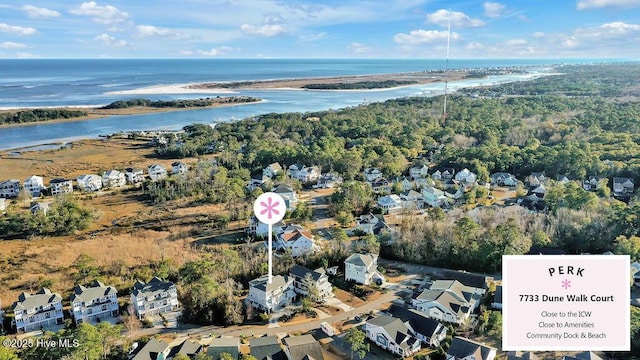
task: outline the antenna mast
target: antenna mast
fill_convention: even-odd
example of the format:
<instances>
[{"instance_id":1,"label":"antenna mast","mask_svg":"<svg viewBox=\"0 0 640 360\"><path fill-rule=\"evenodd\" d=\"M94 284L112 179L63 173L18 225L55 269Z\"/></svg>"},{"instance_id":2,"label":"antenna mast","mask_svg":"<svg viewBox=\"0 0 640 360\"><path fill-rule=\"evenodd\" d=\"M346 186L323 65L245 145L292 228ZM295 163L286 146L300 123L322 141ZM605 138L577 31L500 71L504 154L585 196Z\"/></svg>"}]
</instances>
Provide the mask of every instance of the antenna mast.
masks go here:
<instances>
[{"instance_id":1,"label":"antenna mast","mask_svg":"<svg viewBox=\"0 0 640 360\"><path fill-rule=\"evenodd\" d=\"M443 119L446 119L447 113L447 92L448 82L449 60L450 43L451 23L451 12L452 11L448 10L448 24L447 37L446 58L445 79L444 94L443 117Z\"/></svg>"}]
</instances>

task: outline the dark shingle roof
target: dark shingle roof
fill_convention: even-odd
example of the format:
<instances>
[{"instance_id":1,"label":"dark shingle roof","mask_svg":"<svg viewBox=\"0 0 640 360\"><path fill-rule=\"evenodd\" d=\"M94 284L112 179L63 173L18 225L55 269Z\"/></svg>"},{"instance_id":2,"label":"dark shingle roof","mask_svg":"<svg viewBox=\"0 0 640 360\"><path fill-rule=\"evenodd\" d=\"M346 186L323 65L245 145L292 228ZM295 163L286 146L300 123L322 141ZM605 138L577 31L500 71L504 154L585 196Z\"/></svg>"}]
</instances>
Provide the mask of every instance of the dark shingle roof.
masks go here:
<instances>
[{"instance_id":1,"label":"dark shingle roof","mask_svg":"<svg viewBox=\"0 0 640 360\"><path fill-rule=\"evenodd\" d=\"M324 360L320 345L315 338L311 335L303 335L301 336L293 336L287 337L283 339L283 343L288 347L289 352L291 356L291 360L303 360L307 356L311 357L316 360Z\"/></svg>"},{"instance_id":2,"label":"dark shingle roof","mask_svg":"<svg viewBox=\"0 0 640 360\"><path fill-rule=\"evenodd\" d=\"M388 315L381 315L373 319L367 321L367 323L384 328L388 335L393 338L394 342L403 349L410 349L414 343L418 341L415 337L411 336L408 328L402 320Z\"/></svg>"},{"instance_id":3,"label":"dark shingle roof","mask_svg":"<svg viewBox=\"0 0 640 360\"><path fill-rule=\"evenodd\" d=\"M286 356L280 345L276 336L263 336L265 337L250 339L250 353L259 360L286 360Z\"/></svg>"},{"instance_id":4,"label":"dark shingle roof","mask_svg":"<svg viewBox=\"0 0 640 360\"><path fill-rule=\"evenodd\" d=\"M199 353L203 350L203 346L195 341L186 340L178 346L173 347L169 356L171 358L175 357L178 354L182 354L190 356L193 356Z\"/></svg>"},{"instance_id":5,"label":"dark shingle roof","mask_svg":"<svg viewBox=\"0 0 640 360\"><path fill-rule=\"evenodd\" d=\"M159 340L152 338L139 350L131 360L157 360L157 355L166 351L169 346L167 342Z\"/></svg>"},{"instance_id":6,"label":"dark shingle roof","mask_svg":"<svg viewBox=\"0 0 640 360\"><path fill-rule=\"evenodd\" d=\"M134 284L134 289L132 293L136 296L141 293L145 293L149 295L164 292L170 289L176 285L170 282L166 282L155 276L152 280L145 284L144 282L138 281Z\"/></svg>"},{"instance_id":7,"label":"dark shingle roof","mask_svg":"<svg viewBox=\"0 0 640 360\"><path fill-rule=\"evenodd\" d=\"M58 302L62 301L62 297L58 293L53 293L47 288L43 288L35 294L31 295L25 292L19 295L19 300L12 305L12 310L25 309L33 309L41 306L45 307L50 304L54 302Z\"/></svg>"},{"instance_id":8,"label":"dark shingle roof","mask_svg":"<svg viewBox=\"0 0 640 360\"><path fill-rule=\"evenodd\" d=\"M117 294L117 290L111 286L106 286L102 283L98 281L93 281L88 288L80 285L76 285L73 290L74 292L71 296L70 300L73 302L77 301L90 302L96 299L99 299L111 294Z\"/></svg>"},{"instance_id":9,"label":"dark shingle roof","mask_svg":"<svg viewBox=\"0 0 640 360\"><path fill-rule=\"evenodd\" d=\"M306 274L311 274L311 276L314 281L318 281L322 276L323 274L317 271L309 269L300 265L296 264L291 270L290 272L293 276L301 278L305 278Z\"/></svg>"},{"instance_id":10,"label":"dark shingle roof","mask_svg":"<svg viewBox=\"0 0 640 360\"><path fill-rule=\"evenodd\" d=\"M394 317L398 318L404 322L408 322L414 330L420 334L430 337L435 333L440 324L439 322L428 317L423 313L414 309L409 309L396 305L392 305L389 311Z\"/></svg>"},{"instance_id":11,"label":"dark shingle roof","mask_svg":"<svg viewBox=\"0 0 640 360\"><path fill-rule=\"evenodd\" d=\"M491 350L497 350L493 348L485 345L462 337L456 336L453 340L447 354L452 356L456 359L463 359L468 357L472 355L478 360L486 360Z\"/></svg>"}]
</instances>

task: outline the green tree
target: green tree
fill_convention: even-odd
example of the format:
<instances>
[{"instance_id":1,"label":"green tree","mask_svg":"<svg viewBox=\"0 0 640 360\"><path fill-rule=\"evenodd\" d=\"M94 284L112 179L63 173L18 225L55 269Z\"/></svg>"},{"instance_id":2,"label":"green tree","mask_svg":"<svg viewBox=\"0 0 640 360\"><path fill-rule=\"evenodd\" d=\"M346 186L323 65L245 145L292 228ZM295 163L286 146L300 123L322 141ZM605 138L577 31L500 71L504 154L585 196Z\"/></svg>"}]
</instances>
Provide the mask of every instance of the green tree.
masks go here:
<instances>
[{"instance_id":1,"label":"green tree","mask_svg":"<svg viewBox=\"0 0 640 360\"><path fill-rule=\"evenodd\" d=\"M0 345L0 360L19 360L18 356L13 349ZM7 339L6 337L0 336L0 343L1 345L3 340Z\"/></svg>"},{"instance_id":2,"label":"green tree","mask_svg":"<svg viewBox=\"0 0 640 360\"><path fill-rule=\"evenodd\" d=\"M185 354L178 354L172 358L174 359L172 360L191 360L189 356Z\"/></svg>"},{"instance_id":3,"label":"green tree","mask_svg":"<svg viewBox=\"0 0 640 360\"><path fill-rule=\"evenodd\" d=\"M335 219L341 226L342 227L347 227L352 223L353 223L354 219L353 215L348 211L340 211L335 215Z\"/></svg>"},{"instance_id":4,"label":"green tree","mask_svg":"<svg viewBox=\"0 0 640 360\"><path fill-rule=\"evenodd\" d=\"M249 354L245 354L242 356L242 360L259 360L254 356Z\"/></svg>"},{"instance_id":5,"label":"green tree","mask_svg":"<svg viewBox=\"0 0 640 360\"><path fill-rule=\"evenodd\" d=\"M235 360L231 354L222 352L220 355L220 360Z\"/></svg>"},{"instance_id":6,"label":"green tree","mask_svg":"<svg viewBox=\"0 0 640 360\"><path fill-rule=\"evenodd\" d=\"M343 339L350 345L351 349L351 360L354 358L354 353L358 355L360 359L363 359L369 351L370 349L369 345L366 341L365 333L358 328L358 327L353 326L347 333Z\"/></svg>"}]
</instances>

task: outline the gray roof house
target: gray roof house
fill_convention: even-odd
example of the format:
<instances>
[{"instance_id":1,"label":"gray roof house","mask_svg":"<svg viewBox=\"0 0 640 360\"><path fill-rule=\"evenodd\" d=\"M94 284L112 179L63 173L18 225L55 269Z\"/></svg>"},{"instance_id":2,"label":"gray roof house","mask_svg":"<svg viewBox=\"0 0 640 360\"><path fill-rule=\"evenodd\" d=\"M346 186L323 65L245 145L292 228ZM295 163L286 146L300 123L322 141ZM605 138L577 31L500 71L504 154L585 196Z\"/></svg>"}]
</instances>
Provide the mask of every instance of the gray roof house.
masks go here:
<instances>
[{"instance_id":1,"label":"gray roof house","mask_svg":"<svg viewBox=\"0 0 640 360\"><path fill-rule=\"evenodd\" d=\"M18 301L14 302L11 308L14 314L14 318L12 324L18 333L27 332L48 328L55 325L59 325L63 323L63 317L62 298L58 293L53 293L47 288L43 288L35 294L29 294L25 292L19 295Z\"/></svg>"},{"instance_id":2,"label":"gray roof house","mask_svg":"<svg viewBox=\"0 0 640 360\"><path fill-rule=\"evenodd\" d=\"M456 335L453 340L446 355L446 360L459 360L464 359L487 360L493 360L496 356L497 349Z\"/></svg>"},{"instance_id":3,"label":"gray roof house","mask_svg":"<svg viewBox=\"0 0 640 360\"><path fill-rule=\"evenodd\" d=\"M265 336L258 338L253 338L249 340L250 354L259 360L286 360L286 356L276 336Z\"/></svg>"},{"instance_id":4,"label":"gray roof house","mask_svg":"<svg viewBox=\"0 0 640 360\"><path fill-rule=\"evenodd\" d=\"M132 360L163 360L167 358L171 350L170 344L164 341L151 338L143 347L139 349L131 359Z\"/></svg>"},{"instance_id":5,"label":"gray roof house","mask_svg":"<svg viewBox=\"0 0 640 360\"><path fill-rule=\"evenodd\" d=\"M562 357L562 360L602 360L604 359L591 351L586 351L573 355L575 356L566 356Z\"/></svg>"},{"instance_id":6,"label":"gray roof house","mask_svg":"<svg viewBox=\"0 0 640 360\"><path fill-rule=\"evenodd\" d=\"M117 296L117 290L112 286L106 286L102 283L98 281L94 281L87 287L80 285L76 285L73 290L70 300L72 305L71 312L75 322L78 324L85 322L91 323L99 320L119 316L119 308Z\"/></svg>"},{"instance_id":7,"label":"gray roof house","mask_svg":"<svg viewBox=\"0 0 640 360\"><path fill-rule=\"evenodd\" d=\"M371 254L352 254L344 261L345 267L345 281L353 281L360 284L368 285L373 281L381 283L385 278L377 271L377 255Z\"/></svg>"},{"instance_id":8,"label":"gray roof house","mask_svg":"<svg viewBox=\"0 0 640 360\"><path fill-rule=\"evenodd\" d=\"M298 294L305 296L309 296L309 286L316 289L311 292L316 294L310 297L312 301L320 302L333 295L332 286L328 279L327 275L323 269L312 270L297 264L290 271L291 276L294 280L294 291ZM308 281L312 282L309 285Z\"/></svg>"},{"instance_id":9,"label":"gray roof house","mask_svg":"<svg viewBox=\"0 0 640 360\"><path fill-rule=\"evenodd\" d=\"M534 353L527 351L528 352L516 351L509 351L507 354L507 360L538 360L539 358Z\"/></svg>"},{"instance_id":10,"label":"gray roof house","mask_svg":"<svg viewBox=\"0 0 640 360\"><path fill-rule=\"evenodd\" d=\"M179 354L186 355L192 358L203 351L203 345L195 341L185 340L181 344L176 346L172 348L170 353L169 358L172 358Z\"/></svg>"},{"instance_id":11,"label":"gray roof house","mask_svg":"<svg viewBox=\"0 0 640 360\"><path fill-rule=\"evenodd\" d=\"M231 355L235 359L239 359L240 349L240 339L236 337L217 337L219 338L214 338L208 346L207 355L211 356L214 359L220 359L221 354L226 353Z\"/></svg>"},{"instance_id":12,"label":"gray roof house","mask_svg":"<svg viewBox=\"0 0 640 360\"><path fill-rule=\"evenodd\" d=\"M135 282L131 296L131 302L134 306L135 312L140 319L147 315L154 315L165 312L172 311L177 311L179 308L179 303L177 297L177 292L175 284L161 280L155 276L149 283L145 283L138 280Z\"/></svg>"},{"instance_id":13,"label":"gray roof house","mask_svg":"<svg viewBox=\"0 0 640 360\"><path fill-rule=\"evenodd\" d=\"M264 275L249 282L249 293L245 301L252 306L268 313L287 305L294 299L295 295L293 282L293 278L289 276L285 276L277 275L272 277L272 282L268 283L268 275Z\"/></svg>"},{"instance_id":14,"label":"gray roof house","mask_svg":"<svg viewBox=\"0 0 640 360\"><path fill-rule=\"evenodd\" d=\"M435 348L439 347L442 340L446 338L447 332L447 328L437 321L428 317L427 315L414 309L408 309L404 307L396 305L392 305L389 311L393 316L408 324L414 331L413 335L428 346Z\"/></svg>"},{"instance_id":15,"label":"gray roof house","mask_svg":"<svg viewBox=\"0 0 640 360\"><path fill-rule=\"evenodd\" d=\"M420 340L414 336L415 332L408 323L403 322L401 319L395 318L389 315L382 315L366 321L364 326L366 337L382 348L402 357L412 356L420 350L421 344Z\"/></svg>"},{"instance_id":16,"label":"gray roof house","mask_svg":"<svg viewBox=\"0 0 640 360\"><path fill-rule=\"evenodd\" d=\"M324 360L320 344L318 342L312 335L304 335L300 336L292 336L286 337L282 340L285 347L286 345L285 352L289 360L300 360L307 359Z\"/></svg>"}]
</instances>

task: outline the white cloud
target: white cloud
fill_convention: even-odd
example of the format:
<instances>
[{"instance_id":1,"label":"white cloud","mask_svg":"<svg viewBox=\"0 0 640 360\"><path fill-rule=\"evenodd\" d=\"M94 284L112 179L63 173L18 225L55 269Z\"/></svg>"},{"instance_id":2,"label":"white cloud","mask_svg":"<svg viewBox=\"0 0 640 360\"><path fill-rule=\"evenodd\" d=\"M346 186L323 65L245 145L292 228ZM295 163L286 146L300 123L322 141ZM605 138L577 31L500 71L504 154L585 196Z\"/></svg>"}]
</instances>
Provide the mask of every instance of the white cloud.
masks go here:
<instances>
[{"instance_id":1,"label":"white cloud","mask_svg":"<svg viewBox=\"0 0 640 360\"><path fill-rule=\"evenodd\" d=\"M503 11L506 9L506 6L502 4L494 2L486 2L483 4L484 12L485 16L493 18L496 18L501 16Z\"/></svg>"},{"instance_id":2,"label":"white cloud","mask_svg":"<svg viewBox=\"0 0 640 360\"><path fill-rule=\"evenodd\" d=\"M470 50L474 50L483 49L484 47L484 45L480 43L476 42L471 42L465 46L465 49Z\"/></svg>"},{"instance_id":3,"label":"white cloud","mask_svg":"<svg viewBox=\"0 0 640 360\"><path fill-rule=\"evenodd\" d=\"M526 43L528 42L524 39L511 39L506 41L505 40L505 45L510 46L520 46L528 44Z\"/></svg>"},{"instance_id":4,"label":"white cloud","mask_svg":"<svg viewBox=\"0 0 640 360\"><path fill-rule=\"evenodd\" d=\"M640 0L579 0L577 3L577 9L581 10L598 8L611 7L620 7L627 8L636 7L640 6Z\"/></svg>"},{"instance_id":5,"label":"white cloud","mask_svg":"<svg viewBox=\"0 0 640 360\"><path fill-rule=\"evenodd\" d=\"M72 9L70 12L75 15L92 17L95 22L105 24L109 24L123 22L129 17L128 13L122 11L110 5L102 6L93 1L82 3L79 7Z\"/></svg>"},{"instance_id":6,"label":"white cloud","mask_svg":"<svg viewBox=\"0 0 640 360\"><path fill-rule=\"evenodd\" d=\"M266 37L272 37L282 35L287 33L286 29L282 26L278 24L266 24L259 26L252 25L248 24L242 24L241 27L242 32L248 35Z\"/></svg>"},{"instance_id":7,"label":"white cloud","mask_svg":"<svg viewBox=\"0 0 640 360\"><path fill-rule=\"evenodd\" d=\"M357 42L353 42L348 46L348 50L353 53L360 54L371 52L372 48L364 44Z\"/></svg>"},{"instance_id":8,"label":"white cloud","mask_svg":"<svg viewBox=\"0 0 640 360\"><path fill-rule=\"evenodd\" d=\"M33 59L38 58L40 57L31 53L25 52L18 52L17 54L16 52L16 57L20 59Z\"/></svg>"},{"instance_id":9,"label":"white cloud","mask_svg":"<svg viewBox=\"0 0 640 360\"><path fill-rule=\"evenodd\" d=\"M107 34L102 34L98 36L97 36L92 40L94 40L100 43L105 46L118 47L127 47L132 45L126 41L121 39L119 40Z\"/></svg>"},{"instance_id":10,"label":"white cloud","mask_svg":"<svg viewBox=\"0 0 640 360\"><path fill-rule=\"evenodd\" d=\"M61 15L58 11L52 10L45 8L36 7L31 5L24 5L22 8L23 12L24 10L30 18L51 18L58 17Z\"/></svg>"},{"instance_id":11,"label":"white cloud","mask_svg":"<svg viewBox=\"0 0 640 360\"><path fill-rule=\"evenodd\" d=\"M300 40L304 42L312 42L317 41L326 37L328 33L324 32L320 32L320 33L304 35L300 35Z\"/></svg>"},{"instance_id":12,"label":"white cloud","mask_svg":"<svg viewBox=\"0 0 640 360\"><path fill-rule=\"evenodd\" d=\"M150 25L138 25L137 28L139 36L150 37L159 37L168 39L181 40L185 40L190 38L189 34L182 33L169 29L165 28L161 28Z\"/></svg>"},{"instance_id":13,"label":"white cloud","mask_svg":"<svg viewBox=\"0 0 640 360\"><path fill-rule=\"evenodd\" d=\"M7 49L16 49L25 48L28 46L26 45L21 43L9 42L4 42L0 43L0 48Z\"/></svg>"},{"instance_id":14,"label":"white cloud","mask_svg":"<svg viewBox=\"0 0 640 360\"><path fill-rule=\"evenodd\" d=\"M179 54L185 56L192 55L194 54L193 51L187 50L181 50L180 49Z\"/></svg>"},{"instance_id":15,"label":"white cloud","mask_svg":"<svg viewBox=\"0 0 640 360\"><path fill-rule=\"evenodd\" d=\"M418 30L414 30L407 34L403 33L399 33L394 36L394 42L407 45L416 45L437 42L442 41L446 41L448 35L447 31L429 30L424 30L420 29ZM461 38L456 32L452 32L450 36L451 40L461 40Z\"/></svg>"},{"instance_id":16,"label":"white cloud","mask_svg":"<svg viewBox=\"0 0 640 360\"><path fill-rule=\"evenodd\" d=\"M434 24L438 25L442 27L448 27L449 21L451 22L451 26L455 28L468 27L477 27L484 26L485 22L480 19L476 19L472 18L465 14L461 12L450 11L445 9L440 9L433 13L427 15L427 21Z\"/></svg>"},{"instance_id":17,"label":"white cloud","mask_svg":"<svg viewBox=\"0 0 640 360\"><path fill-rule=\"evenodd\" d=\"M536 32L531 35L535 38L543 38L545 35L545 33L541 32Z\"/></svg>"},{"instance_id":18,"label":"white cloud","mask_svg":"<svg viewBox=\"0 0 640 360\"><path fill-rule=\"evenodd\" d=\"M222 46L217 48L213 48L209 51L198 50L198 53L202 55L207 56L213 57L225 55L234 50L230 47L226 46Z\"/></svg>"},{"instance_id":19,"label":"white cloud","mask_svg":"<svg viewBox=\"0 0 640 360\"><path fill-rule=\"evenodd\" d=\"M7 23L0 23L0 32L19 35L31 35L37 33L37 31L35 28L29 27L14 26L6 24Z\"/></svg>"}]
</instances>

